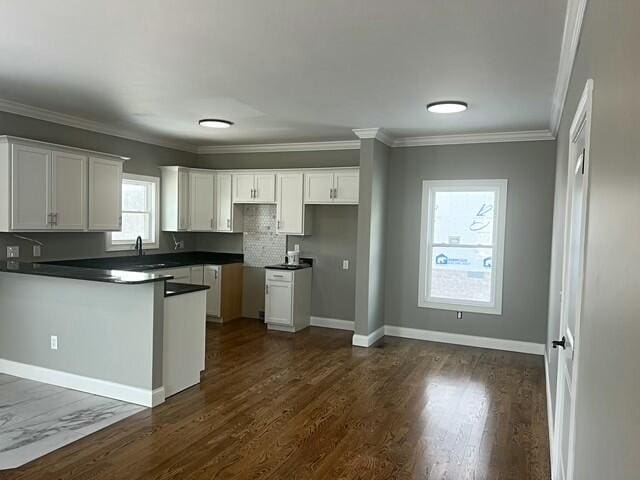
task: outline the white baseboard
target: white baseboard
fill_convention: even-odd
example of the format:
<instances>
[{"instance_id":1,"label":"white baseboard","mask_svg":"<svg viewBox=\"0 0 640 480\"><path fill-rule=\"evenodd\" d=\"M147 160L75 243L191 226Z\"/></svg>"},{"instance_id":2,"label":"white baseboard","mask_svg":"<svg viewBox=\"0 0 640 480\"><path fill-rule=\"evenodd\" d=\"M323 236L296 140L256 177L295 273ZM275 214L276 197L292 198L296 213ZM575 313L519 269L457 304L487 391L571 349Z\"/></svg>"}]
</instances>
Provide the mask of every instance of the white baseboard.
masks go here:
<instances>
[{"instance_id":1,"label":"white baseboard","mask_svg":"<svg viewBox=\"0 0 640 480\"><path fill-rule=\"evenodd\" d=\"M312 326L318 327L338 329L343 330L354 331L354 321L337 319L322 317L318 317L312 316L310 320Z\"/></svg>"},{"instance_id":2,"label":"white baseboard","mask_svg":"<svg viewBox=\"0 0 640 480\"><path fill-rule=\"evenodd\" d=\"M545 376L546 389L547 411L548 422L549 438L549 444L550 460L552 466L553 464L553 457L552 453L554 450L554 426L553 409L551 395L551 386L550 379L548 358L547 353L545 348L544 358Z\"/></svg>"},{"instance_id":3,"label":"white baseboard","mask_svg":"<svg viewBox=\"0 0 640 480\"><path fill-rule=\"evenodd\" d=\"M541 344L512 340L501 339L443 332L401 327L389 325L385 325L384 330L384 335L406 338L477 347L539 355L544 355L545 345Z\"/></svg>"},{"instance_id":4,"label":"white baseboard","mask_svg":"<svg viewBox=\"0 0 640 480\"><path fill-rule=\"evenodd\" d=\"M25 364L4 359L0 359L0 373L80 391L115 399L148 407L153 407L165 401L164 387L151 390L134 387L103 380L92 378L32 365Z\"/></svg>"},{"instance_id":5,"label":"white baseboard","mask_svg":"<svg viewBox=\"0 0 640 480\"><path fill-rule=\"evenodd\" d=\"M368 335L364 335L356 334L353 335L352 343L354 346L365 347L369 347L372 345L385 335L385 327L380 327L380 328Z\"/></svg>"}]
</instances>

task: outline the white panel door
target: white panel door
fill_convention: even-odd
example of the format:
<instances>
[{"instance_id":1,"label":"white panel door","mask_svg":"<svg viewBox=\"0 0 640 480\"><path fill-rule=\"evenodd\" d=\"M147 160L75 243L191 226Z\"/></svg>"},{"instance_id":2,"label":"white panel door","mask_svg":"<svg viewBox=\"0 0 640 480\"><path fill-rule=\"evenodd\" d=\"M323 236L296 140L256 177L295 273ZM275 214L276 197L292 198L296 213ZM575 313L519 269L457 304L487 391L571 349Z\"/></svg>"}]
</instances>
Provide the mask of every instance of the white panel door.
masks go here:
<instances>
[{"instance_id":1,"label":"white panel door","mask_svg":"<svg viewBox=\"0 0 640 480\"><path fill-rule=\"evenodd\" d=\"M89 162L89 230L100 231L120 231L122 219L121 213L122 189L122 161L90 157Z\"/></svg>"},{"instance_id":2,"label":"white panel door","mask_svg":"<svg viewBox=\"0 0 640 480\"><path fill-rule=\"evenodd\" d=\"M62 152L52 151L51 182L51 204L52 224L54 229L63 230L85 230L87 226L87 170L88 160L86 156Z\"/></svg>"},{"instance_id":3,"label":"white panel door","mask_svg":"<svg viewBox=\"0 0 640 480\"><path fill-rule=\"evenodd\" d=\"M215 177L213 173L197 171L189 171L189 178L190 200L190 231L214 231L214 197Z\"/></svg>"},{"instance_id":4,"label":"white panel door","mask_svg":"<svg viewBox=\"0 0 640 480\"><path fill-rule=\"evenodd\" d=\"M20 145L12 145L11 168L11 226L13 230L46 230L50 228L50 168L51 151L43 149Z\"/></svg>"},{"instance_id":5,"label":"white panel door","mask_svg":"<svg viewBox=\"0 0 640 480\"><path fill-rule=\"evenodd\" d=\"M220 266L214 266L208 265L204 267L204 284L210 287L206 292L207 302L206 312L208 316L220 317L221 268Z\"/></svg>"},{"instance_id":6,"label":"white panel door","mask_svg":"<svg viewBox=\"0 0 640 480\"><path fill-rule=\"evenodd\" d=\"M190 283L192 284L199 285L203 285L204 283L204 268L201 264L200 266L194 266L190 268L191 275L191 279Z\"/></svg>"},{"instance_id":7,"label":"white panel door","mask_svg":"<svg viewBox=\"0 0 640 480\"><path fill-rule=\"evenodd\" d=\"M293 284L289 282L267 281L265 293L265 322L286 325L293 325Z\"/></svg>"},{"instance_id":8,"label":"white panel door","mask_svg":"<svg viewBox=\"0 0 640 480\"><path fill-rule=\"evenodd\" d=\"M333 172L322 172L304 173L305 183L305 203L317 203L321 204L328 203L332 203L333 179L334 175Z\"/></svg>"},{"instance_id":9,"label":"white panel door","mask_svg":"<svg viewBox=\"0 0 640 480\"><path fill-rule=\"evenodd\" d=\"M303 234L304 218L303 179L303 173L291 172L293 173L277 173L277 232L288 234Z\"/></svg>"},{"instance_id":10,"label":"white panel door","mask_svg":"<svg viewBox=\"0 0 640 480\"><path fill-rule=\"evenodd\" d=\"M233 202L238 203L254 203L254 173L232 173L233 185Z\"/></svg>"},{"instance_id":11,"label":"white panel door","mask_svg":"<svg viewBox=\"0 0 640 480\"><path fill-rule=\"evenodd\" d=\"M359 170L355 169L351 170L338 171L335 173L334 186L334 203L343 204L357 204L359 201Z\"/></svg>"},{"instance_id":12,"label":"white panel door","mask_svg":"<svg viewBox=\"0 0 640 480\"><path fill-rule=\"evenodd\" d=\"M264 173L256 174L254 183L255 185L254 201L258 203L271 203L275 202L275 174L271 173Z\"/></svg>"},{"instance_id":13,"label":"white panel door","mask_svg":"<svg viewBox=\"0 0 640 480\"><path fill-rule=\"evenodd\" d=\"M232 207L232 175L227 173L218 173L216 177L216 230L224 232L232 230Z\"/></svg>"},{"instance_id":14,"label":"white panel door","mask_svg":"<svg viewBox=\"0 0 640 480\"><path fill-rule=\"evenodd\" d=\"M189 176L188 171L183 170L179 170L178 175L178 230L188 230L190 218L189 211L189 202L190 198L189 189Z\"/></svg>"}]
</instances>

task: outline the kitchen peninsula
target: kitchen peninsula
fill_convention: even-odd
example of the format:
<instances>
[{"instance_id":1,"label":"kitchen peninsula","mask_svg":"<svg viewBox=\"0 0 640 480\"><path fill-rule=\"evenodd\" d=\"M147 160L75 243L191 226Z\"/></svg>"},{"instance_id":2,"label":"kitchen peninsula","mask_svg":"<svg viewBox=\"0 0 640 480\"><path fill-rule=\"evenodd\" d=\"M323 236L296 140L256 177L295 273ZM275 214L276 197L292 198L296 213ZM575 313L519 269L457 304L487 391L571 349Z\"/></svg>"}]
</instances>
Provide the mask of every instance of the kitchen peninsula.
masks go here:
<instances>
[{"instance_id":1,"label":"kitchen peninsula","mask_svg":"<svg viewBox=\"0 0 640 480\"><path fill-rule=\"evenodd\" d=\"M147 406L154 406L164 402L166 396L199 382L199 373L204 367L205 292L209 287L202 285L171 284L172 275L131 271L4 261L0 265L0 372ZM194 357L183 365L189 372L162 367L168 354L181 358L190 354ZM170 302L187 296L191 297L181 306L173 306ZM185 337L194 343L188 349L184 348ZM168 372L179 377L167 383ZM182 336L176 340L171 332L179 332ZM179 311L177 318L171 312Z\"/></svg>"}]
</instances>

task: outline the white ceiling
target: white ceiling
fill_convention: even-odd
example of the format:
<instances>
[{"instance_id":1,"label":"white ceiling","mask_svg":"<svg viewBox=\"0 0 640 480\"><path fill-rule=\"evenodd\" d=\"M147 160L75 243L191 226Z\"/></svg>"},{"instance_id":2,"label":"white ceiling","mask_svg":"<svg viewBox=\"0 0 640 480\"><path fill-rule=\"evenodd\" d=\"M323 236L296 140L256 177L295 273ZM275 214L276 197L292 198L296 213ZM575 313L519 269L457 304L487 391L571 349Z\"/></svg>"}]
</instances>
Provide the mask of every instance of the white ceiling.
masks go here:
<instances>
[{"instance_id":1,"label":"white ceiling","mask_svg":"<svg viewBox=\"0 0 640 480\"><path fill-rule=\"evenodd\" d=\"M0 31L0 98L111 125L117 128L193 145L212 145L314 141L353 139L353 128L383 127L396 137L548 129L554 85L558 67L566 0L103 0L0 0L3 27ZM460 115L442 116L426 113L425 103L445 99L467 100L471 109ZM218 117L237 122L233 129L213 130L197 126L198 118Z\"/></svg>"}]
</instances>

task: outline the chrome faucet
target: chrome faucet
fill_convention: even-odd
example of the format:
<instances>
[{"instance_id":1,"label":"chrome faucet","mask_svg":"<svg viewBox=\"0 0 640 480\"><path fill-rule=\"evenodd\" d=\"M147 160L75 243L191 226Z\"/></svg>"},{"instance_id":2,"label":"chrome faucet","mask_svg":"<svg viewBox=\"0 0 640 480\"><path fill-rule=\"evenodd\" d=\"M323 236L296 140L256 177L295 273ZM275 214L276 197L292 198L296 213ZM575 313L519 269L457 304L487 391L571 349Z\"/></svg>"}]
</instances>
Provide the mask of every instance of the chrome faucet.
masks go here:
<instances>
[{"instance_id":1,"label":"chrome faucet","mask_svg":"<svg viewBox=\"0 0 640 480\"><path fill-rule=\"evenodd\" d=\"M143 241L140 235L136 239L135 246L136 247L134 247L138 254L138 256L140 256L144 255L143 250Z\"/></svg>"}]
</instances>

